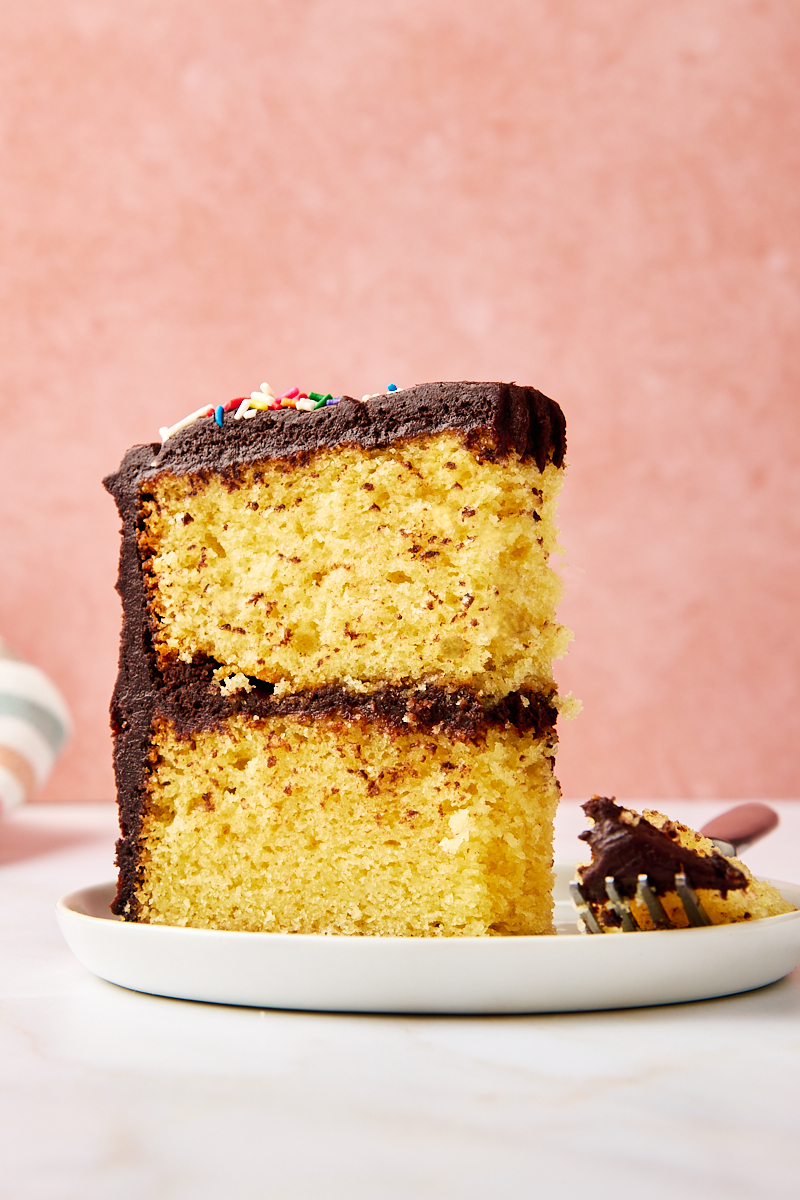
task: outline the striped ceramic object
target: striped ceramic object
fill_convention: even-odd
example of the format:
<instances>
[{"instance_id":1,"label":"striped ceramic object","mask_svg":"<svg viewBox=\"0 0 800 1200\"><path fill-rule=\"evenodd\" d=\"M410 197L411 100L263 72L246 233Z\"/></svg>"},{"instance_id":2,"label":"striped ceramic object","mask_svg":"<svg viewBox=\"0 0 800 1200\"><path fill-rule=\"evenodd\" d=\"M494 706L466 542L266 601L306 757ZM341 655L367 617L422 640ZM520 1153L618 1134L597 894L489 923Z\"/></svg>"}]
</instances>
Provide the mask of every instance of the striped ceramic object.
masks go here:
<instances>
[{"instance_id":1,"label":"striped ceramic object","mask_svg":"<svg viewBox=\"0 0 800 1200\"><path fill-rule=\"evenodd\" d=\"M71 731L71 718L65 702L56 688L41 670L17 658L0 641L0 810L5 812L28 799L43 785Z\"/></svg>"}]
</instances>

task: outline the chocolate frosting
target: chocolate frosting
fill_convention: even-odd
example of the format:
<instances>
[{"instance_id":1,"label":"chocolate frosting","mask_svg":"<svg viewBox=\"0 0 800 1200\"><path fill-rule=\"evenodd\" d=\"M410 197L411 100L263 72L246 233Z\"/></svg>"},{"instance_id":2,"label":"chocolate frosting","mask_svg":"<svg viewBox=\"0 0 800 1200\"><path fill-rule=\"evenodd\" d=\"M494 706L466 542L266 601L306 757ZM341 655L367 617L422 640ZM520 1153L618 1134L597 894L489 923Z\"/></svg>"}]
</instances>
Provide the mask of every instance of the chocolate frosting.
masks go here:
<instances>
[{"instance_id":1,"label":"chocolate frosting","mask_svg":"<svg viewBox=\"0 0 800 1200\"><path fill-rule=\"evenodd\" d=\"M372 449L447 430L461 434L466 444L479 458L493 460L515 453L534 460L541 471L549 460L561 467L566 449L565 422L559 406L532 388L500 383L434 383L372 398L366 404L344 396L338 405L306 413L290 409L260 413L250 421L228 418L220 428L212 418L203 418L159 444L136 446L127 452L118 471L103 482L115 498L122 520L122 542L117 589L122 599L123 617L118 676L110 707L121 833L117 848L119 884L113 911L134 918L138 848L153 723L158 718L169 720L180 737L218 725L231 715L292 715L307 721L336 715L349 721L380 722L387 731L404 732L427 728L461 740L478 741L490 725L509 725L555 739L556 712L550 696L515 694L490 707L467 688L449 690L428 685L425 690L386 687L364 696L333 688L276 698L269 685L251 679L252 691L223 696L211 674L219 664L207 659L189 664L170 662L162 672L157 669L137 541L140 497L148 479L166 470L174 474L218 472L235 484L237 468L262 461L304 459L315 451L349 445Z\"/></svg>"},{"instance_id":2,"label":"chocolate frosting","mask_svg":"<svg viewBox=\"0 0 800 1200\"><path fill-rule=\"evenodd\" d=\"M188 664L172 658L160 672L153 703L153 717L163 717L171 723L178 736L191 737L195 732L218 728L233 715L257 718L289 716L308 721L327 717L382 726L387 732L407 734L418 729L436 730L453 739L474 742L480 740L489 726L512 726L520 732L532 732L538 737L552 733L558 715L550 697L537 693L513 693L488 706L469 687L449 688L427 684L424 690L385 685L370 693L353 693L338 685L275 697L272 686L251 676L249 692L244 689L224 696L212 673L219 665L214 659L204 658Z\"/></svg>"},{"instance_id":3,"label":"chocolate frosting","mask_svg":"<svg viewBox=\"0 0 800 1200\"><path fill-rule=\"evenodd\" d=\"M609 798L594 797L582 806L585 813L594 821L594 825L579 836L592 847L592 863L579 869L582 889L587 899L601 904L606 901L605 878L613 875L620 895L629 899L636 894L639 873L646 873L655 892L661 895L674 890L674 874L683 871L694 888L716 889L724 896L731 890L747 888L748 878L716 850L705 856L680 844L676 827L670 823L662 832L642 817L630 825L622 816L628 811Z\"/></svg>"},{"instance_id":4,"label":"chocolate frosting","mask_svg":"<svg viewBox=\"0 0 800 1200\"><path fill-rule=\"evenodd\" d=\"M208 470L224 474L237 466L262 461L296 458L318 450L350 445L372 450L422 435L451 431L461 433L469 447L482 456L495 459L514 452L534 459L541 471L550 458L559 467L563 464L566 447L565 419L558 405L535 389L514 384L461 382L424 384L400 391L379 395L363 403L345 395L338 404L307 413L289 408L261 413L252 419L235 420L230 413L220 428L212 417L202 418L170 437L162 447L152 446L147 466L180 474ZM114 492L114 476L105 485Z\"/></svg>"}]
</instances>

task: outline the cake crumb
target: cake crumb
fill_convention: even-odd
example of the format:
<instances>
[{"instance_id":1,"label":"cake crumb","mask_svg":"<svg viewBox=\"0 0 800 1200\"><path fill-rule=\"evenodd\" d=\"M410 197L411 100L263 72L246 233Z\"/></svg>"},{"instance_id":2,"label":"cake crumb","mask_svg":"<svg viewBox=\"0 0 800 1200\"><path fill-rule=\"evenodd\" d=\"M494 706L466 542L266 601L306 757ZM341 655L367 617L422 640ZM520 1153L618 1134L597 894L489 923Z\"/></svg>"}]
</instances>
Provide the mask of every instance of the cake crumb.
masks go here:
<instances>
[{"instance_id":1,"label":"cake crumb","mask_svg":"<svg viewBox=\"0 0 800 1200\"><path fill-rule=\"evenodd\" d=\"M570 721L576 718L582 710L583 704L581 700L575 696L571 691L563 695L557 695L553 697L553 702L558 711L560 718L566 721Z\"/></svg>"},{"instance_id":2,"label":"cake crumb","mask_svg":"<svg viewBox=\"0 0 800 1200\"><path fill-rule=\"evenodd\" d=\"M455 854L463 843L469 841L469 827L470 819L468 810L460 810L450 815L448 822L452 836L443 838L439 843L439 847L449 854Z\"/></svg>"},{"instance_id":3,"label":"cake crumb","mask_svg":"<svg viewBox=\"0 0 800 1200\"><path fill-rule=\"evenodd\" d=\"M228 667L219 667L213 673L214 679L218 682L221 694L227 696L242 690L248 693L252 690L252 685L246 675L241 672L234 672Z\"/></svg>"}]
</instances>

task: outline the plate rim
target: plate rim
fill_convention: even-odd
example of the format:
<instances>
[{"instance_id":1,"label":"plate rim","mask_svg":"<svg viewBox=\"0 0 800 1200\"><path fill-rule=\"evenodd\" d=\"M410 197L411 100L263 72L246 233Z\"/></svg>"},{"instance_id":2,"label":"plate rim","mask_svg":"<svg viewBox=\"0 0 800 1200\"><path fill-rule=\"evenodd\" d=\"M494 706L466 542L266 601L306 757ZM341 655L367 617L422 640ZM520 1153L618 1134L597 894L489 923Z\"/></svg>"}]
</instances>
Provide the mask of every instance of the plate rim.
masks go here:
<instances>
[{"instance_id":1,"label":"plate rim","mask_svg":"<svg viewBox=\"0 0 800 1200\"><path fill-rule=\"evenodd\" d=\"M92 897L110 900L115 886L109 881L69 892L56 903L56 916L64 938L79 962L96 976L129 990L192 1001L270 1009L325 1012L487 1015L608 1010L687 1002L755 990L783 978L800 964L800 910L754 921L679 930L649 930L650 937L585 935L577 931L577 911L557 887L574 871L574 862L561 862L556 877L556 935L526 935L423 937L271 933L139 924L85 911ZM800 908L800 885L783 884L785 897Z\"/></svg>"}]
</instances>

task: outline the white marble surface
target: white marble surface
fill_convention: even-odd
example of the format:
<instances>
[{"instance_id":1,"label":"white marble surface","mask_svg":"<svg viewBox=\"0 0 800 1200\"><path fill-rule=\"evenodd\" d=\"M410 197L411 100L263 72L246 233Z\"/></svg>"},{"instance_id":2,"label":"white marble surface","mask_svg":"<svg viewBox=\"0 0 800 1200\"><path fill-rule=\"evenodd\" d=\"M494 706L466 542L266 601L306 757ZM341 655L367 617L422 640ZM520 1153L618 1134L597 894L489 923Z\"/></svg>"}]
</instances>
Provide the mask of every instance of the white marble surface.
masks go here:
<instances>
[{"instance_id":1,"label":"white marble surface","mask_svg":"<svg viewBox=\"0 0 800 1200\"><path fill-rule=\"evenodd\" d=\"M19 809L0 826L0 1196L22 1200L204 1200L222 1196L245 1200L389 1200L557 1197L740 1200L796 1194L797 1099L800 1092L800 970L776 985L748 995L668 1008L588 1014L480 1018L349 1016L239 1009L162 999L124 991L91 976L72 957L57 929L52 907L60 894L111 877L115 810L103 805L42 805ZM746 856L754 871L800 880L800 802L777 802L782 827ZM582 856L573 836L584 824L576 805L564 804L558 819L557 856ZM658 807L698 825L727 806L719 803L676 801Z\"/></svg>"}]
</instances>

